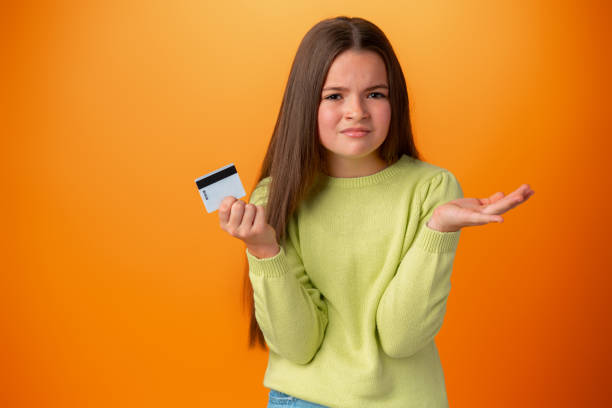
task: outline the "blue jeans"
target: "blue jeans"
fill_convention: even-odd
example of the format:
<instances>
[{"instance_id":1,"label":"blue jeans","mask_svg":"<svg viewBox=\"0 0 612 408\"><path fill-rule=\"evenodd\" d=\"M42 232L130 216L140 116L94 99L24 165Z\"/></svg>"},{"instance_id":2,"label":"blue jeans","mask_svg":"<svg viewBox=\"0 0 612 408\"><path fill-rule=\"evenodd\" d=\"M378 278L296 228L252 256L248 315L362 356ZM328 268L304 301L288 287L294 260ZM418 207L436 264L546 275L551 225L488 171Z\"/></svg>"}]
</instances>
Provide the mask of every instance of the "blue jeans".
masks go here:
<instances>
[{"instance_id":1,"label":"blue jeans","mask_svg":"<svg viewBox=\"0 0 612 408\"><path fill-rule=\"evenodd\" d=\"M282 392L270 389L269 396L269 401L267 407L268 408L328 408L328 407L294 397Z\"/></svg>"}]
</instances>

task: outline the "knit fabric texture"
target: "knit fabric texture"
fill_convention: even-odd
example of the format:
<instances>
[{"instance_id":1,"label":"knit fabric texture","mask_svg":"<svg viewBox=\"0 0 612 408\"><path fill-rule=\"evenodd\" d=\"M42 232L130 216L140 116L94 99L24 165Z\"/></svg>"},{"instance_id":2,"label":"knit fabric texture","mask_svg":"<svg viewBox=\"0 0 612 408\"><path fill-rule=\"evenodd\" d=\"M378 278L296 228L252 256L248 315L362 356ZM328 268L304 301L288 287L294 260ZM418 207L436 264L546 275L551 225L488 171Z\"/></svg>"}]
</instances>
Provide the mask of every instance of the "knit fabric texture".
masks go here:
<instances>
[{"instance_id":1,"label":"knit fabric texture","mask_svg":"<svg viewBox=\"0 0 612 408\"><path fill-rule=\"evenodd\" d=\"M451 285L450 278L460 232L440 232L425 225L436 207L463 196L461 186L451 171L403 154L398 161L376 173L364 177L340 178L317 173L317 191L303 201L288 221L286 239L275 256L259 259L246 249L250 279L254 292L255 315L269 349L268 363L263 382L265 386L305 400L336 408L385 407L447 407L448 403L442 366L434 339L442 326ZM266 177L259 182L250 197L249 202L266 206L271 177Z\"/></svg>"}]
</instances>

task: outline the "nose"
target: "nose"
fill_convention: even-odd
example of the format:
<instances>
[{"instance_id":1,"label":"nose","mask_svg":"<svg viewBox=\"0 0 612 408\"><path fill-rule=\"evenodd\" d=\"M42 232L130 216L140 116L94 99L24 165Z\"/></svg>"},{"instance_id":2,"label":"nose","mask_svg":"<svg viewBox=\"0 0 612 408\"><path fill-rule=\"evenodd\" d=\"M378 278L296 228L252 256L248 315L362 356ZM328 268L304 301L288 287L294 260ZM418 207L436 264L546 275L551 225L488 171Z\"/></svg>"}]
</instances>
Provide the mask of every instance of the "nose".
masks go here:
<instances>
[{"instance_id":1,"label":"nose","mask_svg":"<svg viewBox=\"0 0 612 408\"><path fill-rule=\"evenodd\" d=\"M347 119L351 119L356 121L368 116L367 108L358 96L355 97L349 98L348 97L346 105L346 111L345 115Z\"/></svg>"}]
</instances>

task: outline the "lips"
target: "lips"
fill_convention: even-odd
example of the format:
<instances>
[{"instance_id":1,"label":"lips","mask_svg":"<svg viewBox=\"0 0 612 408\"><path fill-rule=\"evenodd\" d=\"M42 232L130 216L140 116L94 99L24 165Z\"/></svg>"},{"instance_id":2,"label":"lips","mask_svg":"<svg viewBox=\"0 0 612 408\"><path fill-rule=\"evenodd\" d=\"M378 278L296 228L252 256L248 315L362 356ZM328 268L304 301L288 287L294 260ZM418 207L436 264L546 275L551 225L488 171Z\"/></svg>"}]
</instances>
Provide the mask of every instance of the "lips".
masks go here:
<instances>
[{"instance_id":1,"label":"lips","mask_svg":"<svg viewBox=\"0 0 612 408\"><path fill-rule=\"evenodd\" d=\"M368 129L362 128L349 128L342 131L341 132L350 137L362 137L366 135L370 132Z\"/></svg>"}]
</instances>

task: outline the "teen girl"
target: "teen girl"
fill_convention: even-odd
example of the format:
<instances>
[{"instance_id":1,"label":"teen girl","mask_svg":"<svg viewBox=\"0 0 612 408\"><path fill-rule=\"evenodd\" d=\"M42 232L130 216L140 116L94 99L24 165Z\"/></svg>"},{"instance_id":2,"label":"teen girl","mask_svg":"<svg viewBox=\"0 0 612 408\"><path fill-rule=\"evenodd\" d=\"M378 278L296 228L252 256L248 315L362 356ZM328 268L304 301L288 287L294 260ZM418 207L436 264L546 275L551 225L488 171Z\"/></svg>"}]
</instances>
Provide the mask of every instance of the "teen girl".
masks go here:
<instances>
[{"instance_id":1,"label":"teen girl","mask_svg":"<svg viewBox=\"0 0 612 408\"><path fill-rule=\"evenodd\" d=\"M412 136L407 89L401 67L386 36L377 26L361 18L338 17L321 21L304 36L293 62L277 122L256 185L248 204L228 195L218 209L221 228L245 243L248 268L246 277L253 301L250 340L269 347L269 358L263 384L270 389L268 406L363 408L367 407L448 407L443 371L434 339L442 325L451 284L450 277L461 228L503 221L501 215L535 194L526 183L507 196L499 192L487 198L464 198L459 182L449 170L421 161Z\"/></svg>"}]
</instances>

